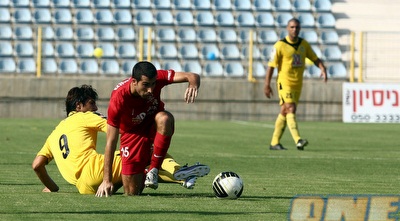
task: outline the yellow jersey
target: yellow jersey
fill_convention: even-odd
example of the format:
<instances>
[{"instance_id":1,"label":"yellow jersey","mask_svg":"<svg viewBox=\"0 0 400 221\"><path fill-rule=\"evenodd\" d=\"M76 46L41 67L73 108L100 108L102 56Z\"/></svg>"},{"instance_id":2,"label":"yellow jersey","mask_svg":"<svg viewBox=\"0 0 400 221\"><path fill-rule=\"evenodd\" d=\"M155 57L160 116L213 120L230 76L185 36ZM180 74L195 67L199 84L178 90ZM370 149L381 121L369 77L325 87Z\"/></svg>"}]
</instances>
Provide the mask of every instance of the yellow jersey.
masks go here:
<instances>
[{"instance_id":1,"label":"yellow jersey","mask_svg":"<svg viewBox=\"0 0 400 221\"><path fill-rule=\"evenodd\" d=\"M285 38L280 40L274 44L274 49L271 54L270 59L268 62L268 66L278 68L278 74L277 81L278 85L284 85L287 89L292 90L297 90L301 91L303 79L303 74L305 67L306 62L306 58L310 59L311 61L315 62L318 58L307 41L301 38L298 38L297 42L292 42L287 35Z\"/></svg>"},{"instance_id":2,"label":"yellow jersey","mask_svg":"<svg viewBox=\"0 0 400 221\"><path fill-rule=\"evenodd\" d=\"M73 111L68 116L68 117L61 121L49 136L44 145L37 155L41 155L47 157L50 161L54 159L57 166L64 179L71 184L75 185L81 174L83 169L92 157L99 155L96 151L97 133L100 131L106 132L107 128L107 124L106 119L93 112L77 112Z\"/></svg>"}]
</instances>

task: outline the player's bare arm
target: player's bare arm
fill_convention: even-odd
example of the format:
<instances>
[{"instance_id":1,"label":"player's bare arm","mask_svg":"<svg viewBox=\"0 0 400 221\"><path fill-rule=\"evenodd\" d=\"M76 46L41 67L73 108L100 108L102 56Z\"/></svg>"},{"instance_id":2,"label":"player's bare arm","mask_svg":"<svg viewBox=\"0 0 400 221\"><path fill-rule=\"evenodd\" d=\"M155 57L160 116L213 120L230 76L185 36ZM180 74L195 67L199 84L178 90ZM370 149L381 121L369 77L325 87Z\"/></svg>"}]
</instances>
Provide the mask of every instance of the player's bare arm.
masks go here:
<instances>
[{"instance_id":1,"label":"player's bare arm","mask_svg":"<svg viewBox=\"0 0 400 221\"><path fill-rule=\"evenodd\" d=\"M187 72L176 72L174 78L173 82L176 83L189 82L188 87L185 92L184 97L185 102L189 103L193 103L198 94L198 92L200 85L200 77L198 74Z\"/></svg>"},{"instance_id":2,"label":"player's bare arm","mask_svg":"<svg viewBox=\"0 0 400 221\"><path fill-rule=\"evenodd\" d=\"M104 170L103 181L100 185L95 196L98 197L103 197L103 196L107 197L112 195L114 187L113 188L112 177L112 167L114 158L113 158L116 148L119 136L119 129L114 127L110 125L108 125L107 130L106 144L104 156Z\"/></svg>"},{"instance_id":3,"label":"player's bare arm","mask_svg":"<svg viewBox=\"0 0 400 221\"><path fill-rule=\"evenodd\" d=\"M274 68L273 67L269 67L268 66L265 80L264 91L264 92L267 98L272 98L270 97L274 94L273 93L272 89L270 85L272 77L274 70Z\"/></svg>"},{"instance_id":4,"label":"player's bare arm","mask_svg":"<svg viewBox=\"0 0 400 221\"><path fill-rule=\"evenodd\" d=\"M33 170L34 170L38 177L45 186L45 188L41 191L44 192L58 192L59 188L58 186L52 179L47 172L46 167L45 167L48 162L48 158L44 156L39 156L41 155L37 156L36 157L33 162L32 165Z\"/></svg>"}]
</instances>

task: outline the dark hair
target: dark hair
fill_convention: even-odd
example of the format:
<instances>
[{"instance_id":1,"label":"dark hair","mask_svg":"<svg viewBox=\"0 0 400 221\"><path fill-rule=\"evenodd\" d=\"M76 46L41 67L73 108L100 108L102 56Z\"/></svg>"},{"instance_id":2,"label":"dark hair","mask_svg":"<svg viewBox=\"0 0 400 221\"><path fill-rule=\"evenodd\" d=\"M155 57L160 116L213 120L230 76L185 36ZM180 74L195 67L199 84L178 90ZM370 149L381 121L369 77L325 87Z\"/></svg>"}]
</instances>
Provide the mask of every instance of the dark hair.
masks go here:
<instances>
[{"instance_id":1,"label":"dark hair","mask_svg":"<svg viewBox=\"0 0 400 221\"><path fill-rule=\"evenodd\" d=\"M296 18L291 18L287 23L288 26L290 22L295 22L300 25L301 25L300 20Z\"/></svg>"},{"instance_id":2,"label":"dark hair","mask_svg":"<svg viewBox=\"0 0 400 221\"><path fill-rule=\"evenodd\" d=\"M98 98L98 95L96 91L92 87L91 85L83 85L80 87L74 87L71 89L69 91L66 98L65 103L67 115L68 116L71 111L75 111L76 109L76 105L79 103L85 104L92 98L95 102Z\"/></svg>"},{"instance_id":3,"label":"dark hair","mask_svg":"<svg viewBox=\"0 0 400 221\"><path fill-rule=\"evenodd\" d=\"M153 64L147 61L141 61L134 65L133 69L132 70L132 78L137 79L135 80L140 81L143 75L151 79L157 76L157 70Z\"/></svg>"}]
</instances>

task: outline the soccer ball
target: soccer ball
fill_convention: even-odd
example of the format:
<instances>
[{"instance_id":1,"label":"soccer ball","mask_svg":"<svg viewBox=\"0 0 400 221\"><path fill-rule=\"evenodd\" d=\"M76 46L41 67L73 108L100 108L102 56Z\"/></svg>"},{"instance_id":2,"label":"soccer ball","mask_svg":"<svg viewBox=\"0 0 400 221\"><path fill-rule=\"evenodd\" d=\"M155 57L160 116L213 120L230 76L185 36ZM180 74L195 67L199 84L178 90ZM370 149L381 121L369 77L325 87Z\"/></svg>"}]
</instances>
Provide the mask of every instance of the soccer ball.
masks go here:
<instances>
[{"instance_id":1,"label":"soccer ball","mask_svg":"<svg viewBox=\"0 0 400 221\"><path fill-rule=\"evenodd\" d=\"M240 197L243 191L244 186L242 180L239 176L239 175L234 172L222 172L216 176L213 181L212 186L214 193L218 198L225 199L236 199Z\"/></svg>"}]
</instances>

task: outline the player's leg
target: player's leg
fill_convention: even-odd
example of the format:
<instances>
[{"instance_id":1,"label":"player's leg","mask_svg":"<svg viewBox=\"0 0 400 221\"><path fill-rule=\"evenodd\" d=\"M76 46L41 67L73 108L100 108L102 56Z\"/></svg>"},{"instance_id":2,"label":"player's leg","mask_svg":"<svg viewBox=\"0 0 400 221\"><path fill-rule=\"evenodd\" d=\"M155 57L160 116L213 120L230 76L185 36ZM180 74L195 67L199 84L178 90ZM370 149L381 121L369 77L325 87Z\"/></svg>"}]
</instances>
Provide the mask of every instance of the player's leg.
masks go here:
<instances>
[{"instance_id":1,"label":"player's leg","mask_svg":"<svg viewBox=\"0 0 400 221\"><path fill-rule=\"evenodd\" d=\"M275 124L274 130L271 141L270 146L270 150L287 150L280 144L280 140L285 130L286 126L286 116L284 104L284 93L282 90L278 90L280 101L280 105L281 109L279 114L276 119Z\"/></svg>"},{"instance_id":2,"label":"player's leg","mask_svg":"<svg viewBox=\"0 0 400 221\"><path fill-rule=\"evenodd\" d=\"M171 155L167 153L164 159L158 174L160 182L180 183L182 183L183 182L174 178L174 173L181 168L181 165L180 165L175 161Z\"/></svg>"},{"instance_id":3,"label":"player's leg","mask_svg":"<svg viewBox=\"0 0 400 221\"><path fill-rule=\"evenodd\" d=\"M140 195L142 192L144 188L143 182L144 176L144 174L142 173L137 173L139 174L127 175L122 175L122 181L124 189L124 194L129 196L136 195Z\"/></svg>"},{"instance_id":4,"label":"player's leg","mask_svg":"<svg viewBox=\"0 0 400 221\"><path fill-rule=\"evenodd\" d=\"M174 118L172 114L166 111L161 111L156 114L155 119L156 133L154 139L153 153L151 157L150 165L148 173L146 175L145 186L155 189L158 187L158 171L160 170L162 163L169 148L172 136L174 132Z\"/></svg>"}]
</instances>

